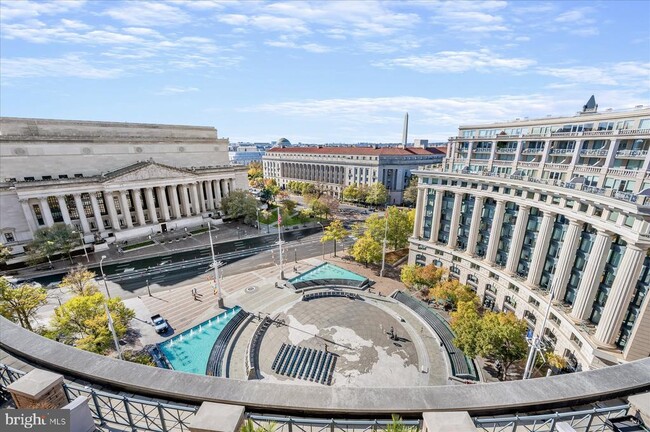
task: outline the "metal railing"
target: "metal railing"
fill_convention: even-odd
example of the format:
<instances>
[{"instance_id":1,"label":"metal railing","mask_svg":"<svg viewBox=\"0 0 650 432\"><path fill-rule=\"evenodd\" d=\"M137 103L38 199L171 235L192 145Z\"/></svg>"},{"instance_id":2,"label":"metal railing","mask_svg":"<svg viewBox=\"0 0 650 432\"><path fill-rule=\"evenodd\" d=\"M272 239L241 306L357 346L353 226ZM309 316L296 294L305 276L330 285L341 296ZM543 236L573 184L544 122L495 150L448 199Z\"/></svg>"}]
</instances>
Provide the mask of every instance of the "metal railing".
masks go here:
<instances>
[{"instance_id":1,"label":"metal railing","mask_svg":"<svg viewBox=\"0 0 650 432\"><path fill-rule=\"evenodd\" d=\"M588 410L526 416L501 417L489 418L473 418L474 422L478 430L493 432L514 432L518 431L535 432L552 432L556 430L556 424L561 422L568 423L577 432L594 432L607 431L611 430L606 424L606 419L626 416L630 405L619 405L617 406L602 408L595 408Z\"/></svg>"},{"instance_id":2,"label":"metal railing","mask_svg":"<svg viewBox=\"0 0 650 432\"><path fill-rule=\"evenodd\" d=\"M189 422L199 407L175 405L129 397L96 390L89 387L85 387L74 384L64 383L63 388L69 402L80 396L88 398L88 404L96 423L100 425L106 425L113 428L123 426L125 430L138 430L158 432L182 432L189 431ZM27 373L0 363L0 390L6 391L6 387Z\"/></svg>"},{"instance_id":3,"label":"metal railing","mask_svg":"<svg viewBox=\"0 0 650 432\"><path fill-rule=\"evenodd\" d=\"M246 414L246 419L251 421L256 428L261 428L268 432L336 432L340 431L347 432L362 432L366 431L371 432L389 430L391 425L393 425L393 420L368 420L326 419L304 418L271 416L254 414ZM398 423L405 427L404 432L413 432L421 430L421 420L402 420Z\"/></svg>"}]
</instances>

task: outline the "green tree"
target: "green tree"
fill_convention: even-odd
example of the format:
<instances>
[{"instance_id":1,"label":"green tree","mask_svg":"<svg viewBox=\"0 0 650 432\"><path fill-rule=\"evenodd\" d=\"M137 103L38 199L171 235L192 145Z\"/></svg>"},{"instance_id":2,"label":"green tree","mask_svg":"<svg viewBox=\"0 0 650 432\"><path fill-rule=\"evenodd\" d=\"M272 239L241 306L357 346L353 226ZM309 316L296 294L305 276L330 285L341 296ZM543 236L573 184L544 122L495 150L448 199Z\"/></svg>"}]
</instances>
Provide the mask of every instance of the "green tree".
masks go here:
<instances>
[{"instance_id":1,"label":"green tree","mask_svg":"<svg viewBox=\"0 0 650 432\"><path fill-rule=\"evenodd\" d=\"M368 263L375 263L381 260L382 256L382 245L369 235L366 235L358 239L352 247L351 254L356 261L361 262L367 267Z\"/></svg>"},{"instance_id":2,"label":"green tree","mask_svg":"<svg viewBox=\"0 0 650 432\"><path fill-rule=\"evenodd\" d=\"M100 292L94 294L75 296L56 309L51 322L51 334L61 337L64 341L84 350L102 354L111 348L113 342L105 310L105 303L110 312L116 334L119 340L126 334L130 322L135 316L135 312L125 306L121 299L116 297L107 300Z\"/></svg>"},{"instance_id":3,"label":"green tree","mask_svg":"<svg viewBox=\"0 0 650 432\"><path fill-rule=\"evenodd\" d=\"M308 205L310 210L318 217L322 217L326 218L331 212L331 210L323 199L318 198L314 198L309 201Z\"/></svg>"},{"instance_id":4,"label":"green tree","mask_svg":"<svg viewBox=\"0 0 650 432\"><path fill-rule=\"evenodd\" d=\"M6 263L7 259L9 259L10 258L12 254L10 249L3 244L0 244L0 265L2 265Z\"/></svg>"},{"instance_id":5,"label":"green tree","mask_svg":"<svg viewBox=\"0 0 650 432\"><path fill-rule=\"evenodd\" d=\"M517 318L513 313L493 312L488 312L478 319L477 305L473 302L459 302L457 311L453 313L451 325L456 335L454 342L457 347L470 357L478 356L496 358L503 367L500 379L504 380L510 367L516 362L526 358L528 347L525 337L528 327L526 321Z\"/></svg>"},{"instance_id":6,"label":"green tree","mask_svg":"<svg viewBox=\"0 0 650 432\"><path fill-rule=\"evenodd\" d=\"M358 186L359 193L358 191L358 202L364 203L368 200L367 199L369 192L369 188L366 184L362 184Z\"/></svg>"},{"instance_id":7,"label":"green tree","mask_svg":"<svg viewBox=\"0 0 650 432\"><path fill-rule=\"evenodd\" d=\"M292 215L293 215L294 212L297 206L297 202L290 199L283 199L279 204L279 205L284 211L284 215L288 217Z\"/></svg>"},{"instance_id":8,"label":"green tree","mask_svg":"<svg viewBox=\"0 0 650 432\"><path fill-rule=\"evenodd\" d=\"M429 297L446 303L456 307L461 302L470 302L478 306L479 302L479 299L475 292L467 285L461 284L458 280L453 279L435 284L429 291Z\"/></svg>"},{"instance_id":9,"label":"green tree","mask_svg":"<svg viewBox=\"0 0 650 432\"><path fill-rule=\"evenodd\" d=\"M368 217L365 222L366 231L377 241L382 243L385 235L389 246L394 250L408 246L408 237L412 234L415 215L415 210L402 209L395 207L389 207L386 211L383 217L377 214L373 214ZM388 230L386 232L386 223Z\"/></svg>"},{"instance_id":10,"label":"green tree","mask_svg":"<svg viewBox=\"0 0 650 432\"><path fill-rule=\"evenodd\" d=\"M411 265L406 265L402 267L401 274L401 280L407 288L424 290L428 294L430 289L440 283L446 274L446 270L441 267L436 267L433 263L425 266Z\"/></svg>"},{"instance_id":11,"label":"green tree","mask_svg":"<svg viewBox=\"0 0 650 432\"><path fill-rule=\"evenodd\" d=\"M369 204L378 206L386 204L389 196L386 187L382 183L376 182L371 185L368 189L368 194L365 201Z\"/></svg>"},{"instance_id":12,"label":"green tree","mask_svg":"<svg viewBox=\"0 0 650 432\"><path fill-rule=\"evenodd\" d=\"M240 190L235 190L221 200L221 205L224 212L234 219L243 219L245 223L249 224L255 221L257 216L257 201L253 195L246 191Z\"/></svg>"},{"instance_id":13,"label":"green tree","mask_svg":"<svg viewBox=\"0 0 650 432\"><path fill-rule=\"evenodd\" d=\"M336 244L337 240L342 240L346 238L349 234L348 230L345 228L340 220L334 220L331 224L326 227L320 241L324 243L328 241L334 241L334 255L336 258L336 251L337 253Z\"/></svg>"},{"instance_id":14,"label":"green tree","mask_svg":"<svg viewBox=\"0 0 650 432\"><path fill-rule=\"evenodd\" d=\"M413 175L410 180L408 186L404 189L403 196L403 205L413 206L416 204L418 189L418 178Z\"/></svg>"},{"instance_id":15,"label":"green tree","mask_svg":"<svg viewBox=\"0 0 650 432\"><path fill-rule=\"evenodd\" d=\"M72 227L63 223L57 223L52 226L38 229L34 234L34 239L28 246L29 251L33 254L32 259L40 259L47 258L51 263L50 259L55 253L59 252L68 256L72 264L71 251L78 246L80 241L78 236Z\"/></svg>"},{"instance_id":16,"label":"green tree","mask_svg":"<svg viewBox=\"0 0 650 432\"><path fill-rule=\"evenodd\" d=\"M75 268L70 270L66 276L62 280L58 287L60 287L69 289L78 295L91 295L98 292L98 286L94 278L95 278L96 274L85 267L80 265Z\"/></svg>"},{"instance_id":17,"label":"green tree","mask_svg":"<svg viewBox=\"0 0 650 432\"><path fill-rule=\"evenodd\" d=\"M263 170L262 163L257 161L252 161L248 166L248 171L247 173L250 186L254 186L257 184L257 180L263 178Z\"/></svg>"},{"instance_id":18,"label":"green tree","mask_svg":"<svg viewBox=\"0 0 650 432\"><path fill-rule=\"evenodd\" d=\"M47 292L43 288L27 284L23 284L15 288L11 286L6 279L0 277L0 315L14 322L18 322L23 328L33 331L30 320L35 316L38 309L47 303Z\"/></svg>"},{"instance_id":19,"label":"green tree","mask_svg":"<svg viewBox=\"0 0 650 432\"><path fill-rule=\"evenodd\" d=\"M342 192L342 196L345 201L349 201L356 202L359 200L360 193L358 185L355 183L353 183L344 188Z\"/></svg>"},{"instance_id":20,"label":"green tree","mask_svg":"<svg viewBox=\"0 0 650 432\"><path fill-rule=\"evenodd\" d=\"M264 186L261 191L260 195L260 199L267 202L274 200L276 196L280 193L281 190L277 183L274 179L264 179Z\"/></svg>"}]
</instances>

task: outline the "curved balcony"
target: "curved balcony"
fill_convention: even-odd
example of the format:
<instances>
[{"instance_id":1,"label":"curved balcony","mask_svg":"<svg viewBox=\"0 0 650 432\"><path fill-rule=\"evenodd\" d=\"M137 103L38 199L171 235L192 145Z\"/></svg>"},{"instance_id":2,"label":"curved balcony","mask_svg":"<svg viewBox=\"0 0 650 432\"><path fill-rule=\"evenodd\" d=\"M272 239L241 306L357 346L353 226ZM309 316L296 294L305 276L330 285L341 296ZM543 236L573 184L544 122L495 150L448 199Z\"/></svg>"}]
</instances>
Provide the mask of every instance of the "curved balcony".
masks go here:
<instances>
[{"instance_id":1,"label":"curved balcony","mask_svg":"<svg viewBox=\"0 0 650 432\"><path fill-rule=\"evenodd\" d=\"M592 156L601 157L606 157L608 154L609 150L607 149L581 149L580 151L580 155L583 156L589 156L594 157Z\"/></svg>"}]
</instances>

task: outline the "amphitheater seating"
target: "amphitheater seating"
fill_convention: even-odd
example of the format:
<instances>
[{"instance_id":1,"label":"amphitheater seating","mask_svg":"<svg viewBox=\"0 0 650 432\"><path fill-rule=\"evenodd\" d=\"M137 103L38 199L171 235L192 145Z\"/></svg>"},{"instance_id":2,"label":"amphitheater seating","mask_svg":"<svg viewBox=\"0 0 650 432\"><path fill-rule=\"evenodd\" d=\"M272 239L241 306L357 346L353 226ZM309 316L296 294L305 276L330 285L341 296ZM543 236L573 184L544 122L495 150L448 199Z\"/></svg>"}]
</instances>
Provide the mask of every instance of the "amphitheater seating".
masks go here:
<instances>
[{"instance_id":1,"label":"amphitheater seating","mask_svg":"<svg viewBox=\"0 0 650 432\"><path fill-rule=\"evenodd\" d=\"M350 299L359 299L361 298L358 294L341 291L324 291L318 292L313 293L303 294L302 301L308 301L314 299L329 297L346 297Z\"/></svg>"},{"instance_id":2,"label":"amphitheater seating","mask_svg":"<svg viewBox=\"0 0 650 432\"><path fill-rule=\"evenodd\" d=\"M453 343L454 335L443 319L438 316L435 312L428 308L418 300L402 292L397 291L392 297L411 309L424 319L425 322L433 329L440 339L449 357L452 367L452 372L455 377L466 379L478 380L474 372L470 370L470 364L472 360L467 358Z\"/></svg>"},{"instance_id":3,"label":"amphitheater seating","mask_svg":"<svg viewBox=\"0 0 650 432\"><path fill-rule=\"evenodd\" d=\"M298 290L312 288L322 286L344 286L354 288L361 288L368 284L368 278L362 281L347 279L315 279L311 280L296 282L292 283L294 289Z\"/></svg>"},{"instance_id":4,"label":"amphitheater seating","mask_svg":"<svg viewBox=\"0 0 650 432\"><path fill-rule=\"evenodd\" d=\"M231 338L234 334L237 328L250 314L242 309L240 309L231 319L222 330L218 336L211 350L206 369L206 375L217 376L222 376L222 365L228 344Z\"/></svg>"},{"instance_id":5,"label":"amphitheater seating","mask_svg":"<svg viewBox=\"0 0 650 432\"><path fill-rule=\"evenodd\" d=\"M323 384L330 385L335 367L337 355L329 352L284 344L280 348L272 364L272 370L281 375L312 381Z\"/></svg>"},{"instance_id":6,"label":"amphitheater seating","mask_svg":"<svg viewBox=\"0 0 650 432\"><path fill-rule=\"evenodd\" d=\"M254 373L254 378L259 378L259 352L262 339L265 333L270 326L274 321L268 317L265 317L257 328L252 338L249 349L249 364L252 369Z\"/></svg>"}]
</instances>

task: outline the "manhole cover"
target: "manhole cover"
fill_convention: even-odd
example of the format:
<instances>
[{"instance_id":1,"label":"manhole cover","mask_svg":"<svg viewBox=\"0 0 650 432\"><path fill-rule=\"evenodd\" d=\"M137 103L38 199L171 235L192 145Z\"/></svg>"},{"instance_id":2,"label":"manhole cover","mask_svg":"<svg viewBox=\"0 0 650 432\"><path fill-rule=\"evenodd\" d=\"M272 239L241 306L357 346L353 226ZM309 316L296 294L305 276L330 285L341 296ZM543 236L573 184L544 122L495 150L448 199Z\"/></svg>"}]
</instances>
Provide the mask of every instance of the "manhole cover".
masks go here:
<instances>
[{"instance_id":1,"label":"manhole cover","mask_svg":"<svg viewBox=\"0 0 650 432\"><path fill-rule=\"evenodd\" d=\"M256 291L257 289L257 287L255 286L250 286L245 289L245 292L250 293L252 293Z\"/></svg>"}]
</instances>

